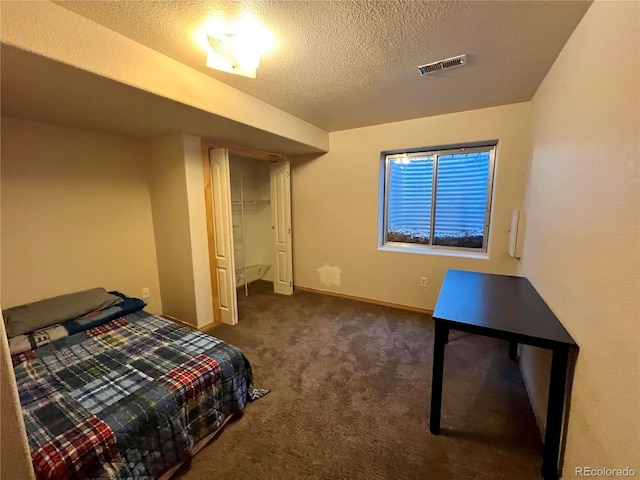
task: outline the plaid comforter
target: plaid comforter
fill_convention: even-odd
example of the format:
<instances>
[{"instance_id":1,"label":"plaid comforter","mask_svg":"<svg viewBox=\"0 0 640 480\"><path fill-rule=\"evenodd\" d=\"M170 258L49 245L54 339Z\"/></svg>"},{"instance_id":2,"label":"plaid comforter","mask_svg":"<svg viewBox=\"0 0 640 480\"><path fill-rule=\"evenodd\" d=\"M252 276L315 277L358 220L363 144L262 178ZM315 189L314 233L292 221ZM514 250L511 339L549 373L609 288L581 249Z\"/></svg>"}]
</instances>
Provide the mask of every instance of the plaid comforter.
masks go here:
<instances>
[{"instance_id":1,"label":"plaid comforter","mask_svg":"<svg viewBox=\"0 0 640 480\"><path fill-rule=\"evenodd\" d=\"M249 363L240 350L210 336L184 328L164 319L141 311L12 357L36 476L41 479L66 478L156 478L191 455L196 442L222 426L230 415L243 413L252 384L252 371Z\"/></svg>"}]
</instances>

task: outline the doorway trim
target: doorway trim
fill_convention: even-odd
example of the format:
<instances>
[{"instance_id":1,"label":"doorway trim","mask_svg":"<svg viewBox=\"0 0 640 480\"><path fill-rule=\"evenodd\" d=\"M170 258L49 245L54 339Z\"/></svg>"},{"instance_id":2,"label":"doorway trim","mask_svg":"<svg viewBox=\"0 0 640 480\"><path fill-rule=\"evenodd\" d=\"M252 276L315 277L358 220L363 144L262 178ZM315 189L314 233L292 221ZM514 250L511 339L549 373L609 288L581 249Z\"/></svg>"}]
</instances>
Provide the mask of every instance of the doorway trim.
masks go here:
<instances>
[{"instance_id":1,"label":"doorway trim","mask_svg":"<svg viewBox=\"0 0 640 480\"><path fill-rule=\"evenodd\" d=\"M259 160L273 162L288 160L287 157L277 154L238 146L229 144L214 142L216 143L207 143L208 149L224 148L230 153L244 157Z\"/></svg>"},{"instance_id":2,"label":"doorway trim","mask_svg":"<svg viewBox=\"0 0 640 480\"><path fill-rule=\"evenodd\" d=\"M213 193L211 181L211 169L209 157L209 153L211 149L206 143L202 142L202 161L204 186L205 206L207 237L209 256L209 264L212 294L213 318L213 325L221 324L220 313L220 303L217 278L215 267L215 243L213 215Z\"/></svg>"},{"instance_id":3,"label":"doorway trim","mask_svg":"<svg viewBox=\"0 0 640 480\"><path fill-rule=\"evenodd\" d=\"M224 148L230 153L257 160L274 163L288 160L288 157L276 154L229 144L202 141L202 164L203 170L206 222L208 247L209 251L209 264L212 293L213 314L214 320L213 325L217 325L222 323L220 315L220 302L216 270L215 247L214 203L213 189L211 177L210 151L219 148Z\"/></svg>"}]
</instances>

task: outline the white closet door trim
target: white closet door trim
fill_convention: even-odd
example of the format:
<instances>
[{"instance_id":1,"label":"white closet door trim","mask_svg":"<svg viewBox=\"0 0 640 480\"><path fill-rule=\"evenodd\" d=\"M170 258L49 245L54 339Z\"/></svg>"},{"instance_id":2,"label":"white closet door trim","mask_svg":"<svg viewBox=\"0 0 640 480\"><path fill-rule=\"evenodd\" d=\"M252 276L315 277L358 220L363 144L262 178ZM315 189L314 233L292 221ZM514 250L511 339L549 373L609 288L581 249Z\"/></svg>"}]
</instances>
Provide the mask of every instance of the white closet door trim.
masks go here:
<instances>
[{"instance_id":1,"label":"white closet door trim","mask_svg":"<svg viewBox=\"0 0 640 480\"><path fill-rule=\"evenodd\" d=\"M220 307L220 318L223 323L234 325L238 322L238 313L236 291L235 264L234 258L232 216L231 191L228 150L224 149L214 149L209 152L211 171L212 193L212 204L215 238L215 256L216 274Z\"/></svg>"},{"instance_id":2,"label":"white closet door trim","mask_svg":"<svg viewBox=\"0 0 640 480\"><path fill-rule=\"evenodd\" d=\"M274 261L274 292L280 294L289 295L293 294L292 252L291 211L290 176L290 165L288 161L281 161L272 165L270 178L271 188L271 204L272 226L275 252Z\"/></svg>"}]
</instances>

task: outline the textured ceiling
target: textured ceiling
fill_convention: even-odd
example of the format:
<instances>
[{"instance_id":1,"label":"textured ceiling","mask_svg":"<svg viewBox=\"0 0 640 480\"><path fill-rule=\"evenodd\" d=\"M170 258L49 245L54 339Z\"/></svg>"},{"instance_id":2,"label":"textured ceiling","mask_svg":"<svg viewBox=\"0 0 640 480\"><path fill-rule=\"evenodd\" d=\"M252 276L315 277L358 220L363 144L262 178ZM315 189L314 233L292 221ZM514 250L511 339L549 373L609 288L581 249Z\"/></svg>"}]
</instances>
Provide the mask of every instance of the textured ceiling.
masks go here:
<instances>
[{"instance_id":1,"label":"textured ceiling","mask_svg":"<svg viewBox=\"0 0 640 480\"><path fill-rule=\"evenodd\" d=\"M590 3L578 1L461 2L449 1L220 1L58 1L60 5L104 26L324 129L331 131L530 100ZM254 80L204 68L206 53L194 42L193 35L209 17L219 14L237 15L251 11L276 37L277 47L263 59ZM469 56L468 66L421 78L416 67L421 64L464 53Z\"/></svg>"}]
</instances>

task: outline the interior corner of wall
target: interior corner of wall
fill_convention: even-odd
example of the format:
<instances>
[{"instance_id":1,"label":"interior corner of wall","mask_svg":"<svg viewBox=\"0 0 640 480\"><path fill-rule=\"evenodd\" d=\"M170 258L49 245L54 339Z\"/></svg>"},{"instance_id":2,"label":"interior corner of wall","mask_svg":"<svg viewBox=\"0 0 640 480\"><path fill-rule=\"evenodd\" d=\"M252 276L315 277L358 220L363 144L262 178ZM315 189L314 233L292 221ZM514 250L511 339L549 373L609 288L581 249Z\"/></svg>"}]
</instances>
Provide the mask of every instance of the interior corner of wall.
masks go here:
<instances>
[{"instance_id":1,"label":"interior corner of wall","mask_svg":"<svg viewBox=\"0 0 640 480\"><path fill-rule=\"evenodd\" d=\"M181 135L183 144L186 150L186 148L193 148L197 147L199 151L201 149L202 139L200 136L189 134L183 134Z\"/></svg>"},{"instance_id":2,"label":"interior corner of wall","mask_svg":"<svg viewBox=\"0 0 640 480\"><path fill-rule=\"evenodd\" d=\"M204 327L213 321L213 312L212 308L213 296L211 289L211 283L209 265L209 249L206 222L206 211L204 191L204 175L202 167L202 138L182 133L181 140L183 151L183 163L185 174L190 242L189 246L192 262L192 272L194 284L194 298L196 314L196 323L198 328Z\"/></svg>"}]
</instances>

